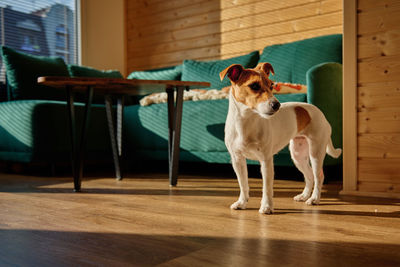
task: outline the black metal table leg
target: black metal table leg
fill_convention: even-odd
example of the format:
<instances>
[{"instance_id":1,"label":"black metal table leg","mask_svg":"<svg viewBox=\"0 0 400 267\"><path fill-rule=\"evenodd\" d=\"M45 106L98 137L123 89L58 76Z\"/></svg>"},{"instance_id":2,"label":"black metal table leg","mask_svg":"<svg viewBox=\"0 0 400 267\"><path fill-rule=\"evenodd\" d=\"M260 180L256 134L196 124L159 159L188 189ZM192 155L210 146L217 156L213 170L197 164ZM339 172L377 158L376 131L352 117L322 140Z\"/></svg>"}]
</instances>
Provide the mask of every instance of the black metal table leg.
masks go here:
<instances>
[{"instance_id":1,"label":"black metal table leg","mask_svg":"<svg viewBox=\"0 0 400 267\"><path fill-rule=\"evenodd\" d=\"M111 145L113 154L114 165L116 178L118 181L122 179L121 165L122 153L122 126L123 116L124 100L123 96L119 96L117 100L117 114L116 129L115 131L112 107L112 98L108 95L105 96L105 101L107 117L109 132L111 141Z\"/></svg>"},{"instance_id":2,"label":"black metal table leg","mask_svg":"<svg viewBox=\"0 0 400 267\"><path fill-rule=\"evenodd\" d=\"M118 150L118 154L120 158L120 166L122 163L122 137L123 133L122 132L123 119L124 101L124 96L118 96L117 101L117 138Z\"/></svg>"},{"instance_id":3,"label":"black metal table leg","mask_svg":"<svg viewBox=\"0 0 400 267\"><path fill-rule=\"evenodd\" d=\"M74 98L72 88L73 87L67 86L67 100L68 114L70 127L71 147L71 157L72 173L74 180L74 190L79 192L80 188L80 184L79 177L75 175L77 174L75 173L76 167L76 150L77 152L76 143L77 145L76 136L76 124L74 104Z\"/></svg>"},{"instance_id":4,"label":"black metal table leg","mask_svg":"<svg viewBox=\"0 0 400 267\"><path fill-rule=\"evenodd\" d=\"M68 111L70 123L70 129L72 152L72 172L74 180L74 192L81 192L81 182L83 174L84 151L86 143L86 139L90 118L90 113L93 95L93 89L90 85L85 93L87 93L85 107L82 129L81 130L80 141L78 144L78 140L76 128L76 117L74 105L74 98L73 93L71 87L67 87L67 101Z\"/></svg>"},{"instance_id":5,"label":"black metal table leg","mask_svg":"<svg viewBox=\"0 0 400 267\"><path fill-rule=\"evenodd\" d=\"M178 175L180 144L181 124L182 120L183 100L183 94L186 87L176 87L177 94L176 95L176 101L174 101L174 94L170 87L167 89L168 99L168 114L169 136L169 180L171 186L176 186L177 182Z\"/></svg>"},{"instance_id":6,"label":"black metal table leg","mask_svg":"<svg viewBox=\"0 0 400 267\"><path fill-rule=\"evenodd\" d=\"M173 128L174 122L174 118L175 120L174 113L175 104L174 97L174 88L167 88L166 90L167 94L168 98L167 96L168 120L168 132L169 130L168 139L168 156L169 161L168 163L170 168L170 160L172 157L172 146L173 134L174 126Z\"/></svg>"}]
</instances>

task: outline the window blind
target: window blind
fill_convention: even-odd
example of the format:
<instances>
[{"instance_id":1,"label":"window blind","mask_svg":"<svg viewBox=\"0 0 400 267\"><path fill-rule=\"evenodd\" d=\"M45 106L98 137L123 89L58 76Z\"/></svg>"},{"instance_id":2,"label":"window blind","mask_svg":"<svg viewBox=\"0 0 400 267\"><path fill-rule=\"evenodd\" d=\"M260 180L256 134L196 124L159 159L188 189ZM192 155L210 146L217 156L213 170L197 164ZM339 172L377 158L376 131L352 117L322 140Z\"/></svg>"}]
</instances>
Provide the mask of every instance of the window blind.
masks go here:
<instances>
[{"instance_id":1,"label":"window blind","mask_svg":"<svg viewBox=\"0 0 400 267\"><path fill-rule=\"evenodd\" d=\"M78 42L77 37L78 22L77 15L77 0L0 0L0 44L14 49L18 51L35 55L62 57L67 64L76 63L78 60L77 46ZM0 82L5 82L5 69L0 56Z\"/></svg>"}]
</instances>

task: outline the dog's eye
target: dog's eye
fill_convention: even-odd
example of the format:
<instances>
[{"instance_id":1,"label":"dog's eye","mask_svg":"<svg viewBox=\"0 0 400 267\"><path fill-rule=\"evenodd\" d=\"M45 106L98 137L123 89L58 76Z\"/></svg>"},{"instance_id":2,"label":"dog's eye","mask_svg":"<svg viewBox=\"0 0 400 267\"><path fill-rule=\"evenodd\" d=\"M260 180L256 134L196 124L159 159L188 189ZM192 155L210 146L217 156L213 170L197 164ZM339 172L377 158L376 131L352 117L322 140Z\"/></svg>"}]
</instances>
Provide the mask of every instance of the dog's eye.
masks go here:
<instances>
[{"instance_id":1,"label":"dog's eye","mask_svg":"<svg viewBox=\"0 0 400 267\"><path fill-rule=\"evenodd\" d=\"M252 90L256 91L260 90L260 84L258 83L252 83L254 84L250 84L249 86Z\"/></svg>"}]
</instances>

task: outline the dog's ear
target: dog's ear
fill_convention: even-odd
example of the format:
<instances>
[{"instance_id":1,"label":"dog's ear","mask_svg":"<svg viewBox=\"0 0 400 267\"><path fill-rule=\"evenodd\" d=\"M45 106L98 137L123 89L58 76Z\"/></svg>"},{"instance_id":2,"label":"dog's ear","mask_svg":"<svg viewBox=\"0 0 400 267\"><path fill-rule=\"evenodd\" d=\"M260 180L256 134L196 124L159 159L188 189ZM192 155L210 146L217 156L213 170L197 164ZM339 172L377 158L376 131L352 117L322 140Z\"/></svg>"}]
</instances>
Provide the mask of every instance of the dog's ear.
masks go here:
<instances>
[{"instance_id":1,"label":"dog's ear","mask_svg":"<svg viewBox=\"0 0 400 267\"><path fill-rule=\"evenodd\" d=\"M270 74L270 73L275 74L274 70L271 64L266 62L267 63L259 63L256 67L256 69L258 69L264 72L267 76L268 78Z\"/></svg>"},{"instance_id":2,"label":"dog's ear","mask_svg":"<svg viewBox=\"0 0 400 267\"><path fill-rule=\"evenodd\" d=\"M228 77L232 82L236 82L239 78L244 69L240 64L233 64L220 72L220 77L221 81L223 80L226 75L228 75Z\"/></svg>"}]
</instances>

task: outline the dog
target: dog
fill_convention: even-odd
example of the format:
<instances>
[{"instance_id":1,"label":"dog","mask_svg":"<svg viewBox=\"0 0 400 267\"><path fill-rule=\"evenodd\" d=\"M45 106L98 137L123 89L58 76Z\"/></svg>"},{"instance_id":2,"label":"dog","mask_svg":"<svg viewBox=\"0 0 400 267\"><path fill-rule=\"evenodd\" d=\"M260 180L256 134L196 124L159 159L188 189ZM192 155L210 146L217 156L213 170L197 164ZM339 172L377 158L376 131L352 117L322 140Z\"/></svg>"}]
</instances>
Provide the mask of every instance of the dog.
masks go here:
<instances>
[{"instance_id":1,"label":"dog","mask_svg":"<svg viewBox=\"0 0 400 267\"><path fill-rule=\"evenodd\" d=\"M324 115L316 106L307 103L295 102L280 103L273 95L272 90L273 83L269 78L270 73L274 74L274 69L270 63L259 63L254 69L244 69L240 64L233 64L220 72L221 82L227 74L231 84L229 98L229 107L225 127L225 143L230 154L233 168L236 174L240 190L239 199L231 205L231 209L245 209L249 198L248 176L246 159L256 160L260 162L263 185L261 204L259 212L263 214L273 214L273 185L274 175L273 156L288 144L293 162L305 177L305 186L302 193L294 197L294 201L304 201L309 205L319 204L321 196L321 188L324 180L323 163L326 153L337 159L342 152L340 148L334 149L331 138L331 127Z\"/></svg>"}]
</instances>

